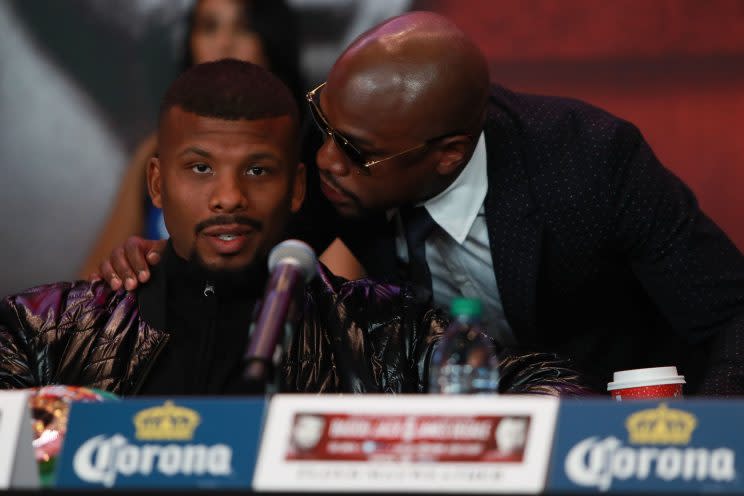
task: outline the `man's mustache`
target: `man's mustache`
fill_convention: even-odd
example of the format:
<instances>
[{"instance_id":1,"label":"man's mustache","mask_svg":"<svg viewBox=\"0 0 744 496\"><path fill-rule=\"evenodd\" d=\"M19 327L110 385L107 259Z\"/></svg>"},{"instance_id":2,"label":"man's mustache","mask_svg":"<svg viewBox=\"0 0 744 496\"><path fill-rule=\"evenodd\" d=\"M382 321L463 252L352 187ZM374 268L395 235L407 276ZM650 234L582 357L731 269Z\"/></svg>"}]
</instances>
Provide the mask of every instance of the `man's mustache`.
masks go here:
<instances>
[{"instance_id":1,"label":"man's mustache","mask_svg":"<svg viewBox=\"0 0 744 496\"><path fill-rule=\"evenodd\" d=\"M219 225L231 225L240 224L249 226L258 231L262 230L263 226L262 222L247 216L241 215L228 215L220 215L210 218L198 223L195 227L195 233L198 234L206 228Z\"/></svg>"},{"instance_id":2,"label":"man's mustache","mask_svg":"<svg viewBox=\"0 0 744 496\"><path fill-rule=\"evenodd\" d=\"M324 179L339 191L348 197L353 201L360 205L362 204L357 196L341 186L334 177L330 174L321 171L320 174L322 177Z\"/></svg>"}]
</instances>

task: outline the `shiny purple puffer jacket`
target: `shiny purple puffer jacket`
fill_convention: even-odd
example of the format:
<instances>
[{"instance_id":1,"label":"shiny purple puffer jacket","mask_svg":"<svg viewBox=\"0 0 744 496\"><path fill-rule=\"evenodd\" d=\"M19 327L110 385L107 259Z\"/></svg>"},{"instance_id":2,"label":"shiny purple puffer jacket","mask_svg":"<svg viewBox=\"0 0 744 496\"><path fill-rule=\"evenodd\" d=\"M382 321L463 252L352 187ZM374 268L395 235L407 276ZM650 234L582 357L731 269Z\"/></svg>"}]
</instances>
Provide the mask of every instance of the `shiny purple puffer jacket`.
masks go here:
<instances>
[{"instance_id":1,"label":"shiny purple puffer jacket","mask_svg":"<svg viewBox=\"0 0 744 496\"><path fill-rule=\"evenodd\" d=\"M73 282L39 286L0 301L0 388L22 388L51 384L81 385L103 389L122 395L136 395L168 339L168 332L147 316L146 307L163 307L165 295L154 278L137 292L113 291L104 283ZM420 311L409 290L365 280L349 282L334 276L321 267L319 277L307 288L303 321L287 350L281 374L281 390L288 392L415 393L426 391L428 365L433 349L448 323L435 310ZM507 354L501 360L501 392L575 395L587 393L580 375L551 353Z\"/></svg>"}]
</instances>

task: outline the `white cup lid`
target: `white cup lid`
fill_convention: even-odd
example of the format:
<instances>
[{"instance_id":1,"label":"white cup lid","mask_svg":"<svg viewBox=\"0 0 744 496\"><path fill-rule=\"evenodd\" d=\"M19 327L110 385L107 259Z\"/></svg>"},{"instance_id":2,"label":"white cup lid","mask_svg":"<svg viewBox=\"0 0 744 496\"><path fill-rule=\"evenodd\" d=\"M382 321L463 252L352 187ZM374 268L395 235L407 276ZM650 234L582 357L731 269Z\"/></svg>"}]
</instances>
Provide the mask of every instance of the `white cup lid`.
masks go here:
<instances>
[{"instance_id":1,"label":"white cup lid","mask_svg":"<svg viewBox=\"0 0 744 496\"><path fill-rule=\"evenodd\" d=\"M610 391L620 389L657 385L676 384L685 384L684 376L679 375L676 366L664 366L666 367L645 368L620 371L614 372L612 382L608 383L607 390Z\"/></svg>"}]
</instances>

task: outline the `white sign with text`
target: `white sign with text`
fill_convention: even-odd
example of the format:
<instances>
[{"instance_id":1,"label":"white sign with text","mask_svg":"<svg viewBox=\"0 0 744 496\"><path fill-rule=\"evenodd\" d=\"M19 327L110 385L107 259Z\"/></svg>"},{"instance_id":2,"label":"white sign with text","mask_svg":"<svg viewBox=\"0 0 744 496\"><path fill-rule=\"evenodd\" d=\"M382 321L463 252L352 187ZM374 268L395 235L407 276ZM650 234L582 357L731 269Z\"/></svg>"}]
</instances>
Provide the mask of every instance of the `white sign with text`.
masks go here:
<instances>
[{"instance_id":1,"label":"white sign with text","mask_svg":"<svg viewBox=\"0 0 744 496\"><path fill-rule=\"evenodd\" d=\"M254 478L254 490L313 491L443 492L472 493L538 493L544 490L559 401L552 397L502 396L445 396L421 395L377 396L342 396L278 395L271 400Z\"/></svg>"},{"instance_id":2,"label":"white sign with text","mask_svg":"<svg viewBox=\"0 0 744 496\"><path fill-rule=\"evenodd\" d=\"M39 475L32 444L33 439L28 404L28 393L24 391L0 391L0 489L15 488L39 488Z\"/></svg>"}]
</instances>

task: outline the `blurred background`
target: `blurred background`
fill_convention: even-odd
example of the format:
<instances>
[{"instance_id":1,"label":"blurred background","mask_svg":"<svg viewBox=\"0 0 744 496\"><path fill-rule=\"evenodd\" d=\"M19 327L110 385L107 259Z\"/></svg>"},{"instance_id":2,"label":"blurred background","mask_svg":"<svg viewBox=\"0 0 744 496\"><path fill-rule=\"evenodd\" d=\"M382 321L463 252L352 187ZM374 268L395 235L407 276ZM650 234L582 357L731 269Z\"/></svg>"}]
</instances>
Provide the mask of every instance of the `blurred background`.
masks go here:
<instances>
[{"instance_id":1,"label":"blurred background","mask_svg":"<svg viewBox=\"0 0 744 496\"><path fill-rule=\"evenodd\" d=\"M637 124L663 163L693 188L706 212L744 249L744 200L738 194L744 187L744 142L741 121L744 117L744 0L617 0L610 2L584 0L288 0L297 15L302 70L307 86L322 80L335 58L355 36L382 20L411 9L435 10L449 17L476 40L490 61L493 80L515 90L575 97L592 103ZM0 184L0 255L5 267L0 278L0 296L45 282L74 278L108 215L126 165L138 144L154 131L158 100L181 66L186 16L194 2L186 0L0 0L0 149L3 155L3 172Z\"/></svg>"}]
</instances>

